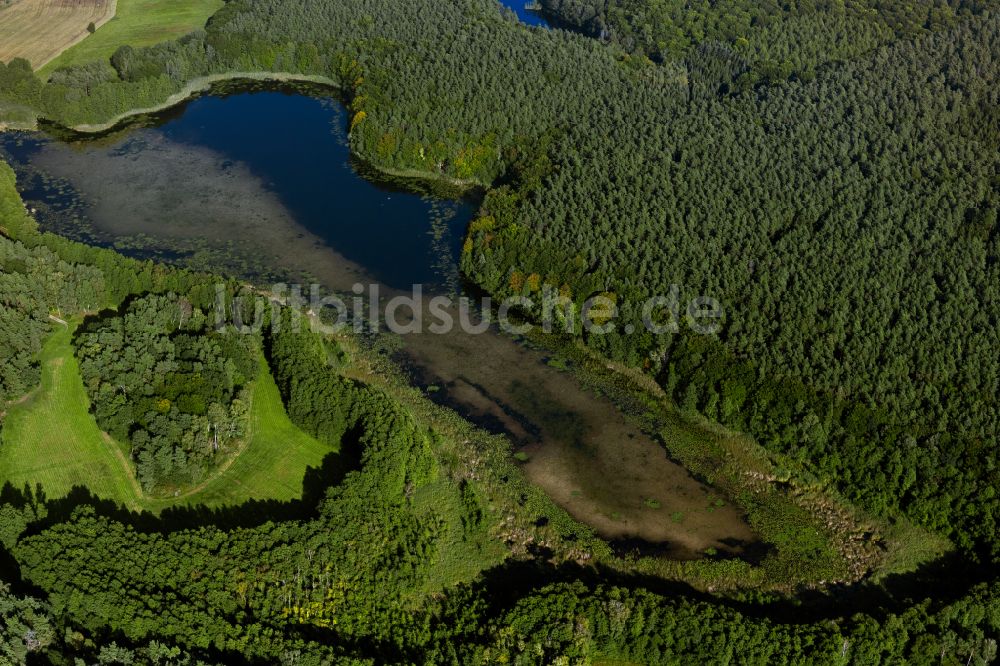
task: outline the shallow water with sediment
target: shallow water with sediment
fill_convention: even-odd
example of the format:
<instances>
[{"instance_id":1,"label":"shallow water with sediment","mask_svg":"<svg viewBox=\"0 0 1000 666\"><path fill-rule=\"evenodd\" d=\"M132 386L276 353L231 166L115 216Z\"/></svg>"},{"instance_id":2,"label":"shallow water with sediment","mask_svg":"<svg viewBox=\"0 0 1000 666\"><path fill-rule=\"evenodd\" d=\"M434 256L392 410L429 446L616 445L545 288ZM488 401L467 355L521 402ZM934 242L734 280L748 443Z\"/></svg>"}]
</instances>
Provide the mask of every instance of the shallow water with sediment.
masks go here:
<instances>
[{"instance_id":1,"label":"shallow water with sediment","mask_svg":"<svg viewBox=\"0 0 1000 666\"><path fill-rule=\"evenodd\" d=\"M346 137L347 116L334 96L317 88L270 86L248 90L229 85L157 116L146 117L128 129L92 138L57 139L36 133L0 134L0 149L17 170L23 196L46 230L141 257L151 257L261 282L314 282L347 295L355 285L378 285L383 299L410 292L413 283L422 285L424 302L437 295L466 296L457 266L466 227L477 206L475 198L446 199L412 190L409 184L371 178L372 172L352 159ZM520 455L524 473L566 511L607 539L654 546L660 554L679 559L692 559L711 549L736 553L756 539L738 510L667 457L664 447L627 418L615 405L551 359L551 355L492 328L472 335L458 325L446 334L421 333L399 336L397 358L429 396L485 428L507 435Z\"/></svg>"}]
</instances>

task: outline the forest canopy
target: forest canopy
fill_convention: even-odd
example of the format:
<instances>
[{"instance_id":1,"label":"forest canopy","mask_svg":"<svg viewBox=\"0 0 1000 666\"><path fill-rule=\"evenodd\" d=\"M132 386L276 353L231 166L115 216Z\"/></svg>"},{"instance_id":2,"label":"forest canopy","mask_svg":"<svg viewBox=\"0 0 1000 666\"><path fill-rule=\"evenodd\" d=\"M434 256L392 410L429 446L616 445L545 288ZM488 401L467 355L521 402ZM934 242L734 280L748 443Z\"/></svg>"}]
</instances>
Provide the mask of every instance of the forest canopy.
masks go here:
<instances>
[{"instance_id":1,"label":"forest canopy","mask_svg":"<svg viewBox=\"0 0 1000 666\"><path fill-rule=\"evenodd\" d=\"M99 422L134 447L147 489L194 481L210 463L220 428L235 441L241 430L240 393L264 351L291 419L318 440L345 445L340 477L301 520L146 531L87 506L4 540L25 579L49 601L0 593L0 618L22 634L44 626L47 611L88 637L122 636L136 652L159 640L203 657L374 663L550 663L567 660L708 661L722 656L762 662L988 663L997 657L996 562L1000 554L999 357L1000 17L988 2L693 2L542 0L549 15L594 35L526 28L488 0L231 0L201 31L150 49L123 48L108 61L62 70L43 83L20 61L0 67L0 115L11 123L37 116L69 126L106 123L131 110L161 103L201 77L230 72L282 72L321 76L337 84L351 112L352 150L376 166L481 184L489 189L461 255L463 272L494 296L531 295L548 285L579 304L596 293L612 295L626 320L636 320L643 301L678 287L722 301L727 314L718 336L610 334L585 339L595 351L651 374L680 407L749 434L772 452L796 460L858 506L890 522L904 515L955 540L958 570L985 571L990 580L942 600L922 600L923 590L860 614L780 622L750 598L728 605L655 593L633 580L623 587L555 584L533 569L524 588L510 589L511 571L443 587L503 559L487 552L508 518L481 495L480 471L445 474L436 437L386 393L330 371L323 345L304 331L288 330L243 347L210 330L211 307L194 276L33 233L16 196L0 196L0 226L19 241L0 239L0 352L12 361L0 370L0 399L15 399L37 384L39 343L62 312L120 311L91 321L79 337L79 352ZM30 649L76 650L58 637ZM161 320L187 301L189 321ZM19 638L3 648L21 656L30 645Z\"/></svg>"},{"instance_id":2,"label":"forest canopy","mask_svg":"<svg viewBox=\"0 0 1000 666\"><path fill-rule=\"evenodd\" d=\"M146 491L162 492L175 486L196 483L247 434L248 406L247 384L253 380L257 370L258 345L253 337L234 333L215 333L216 312L211 307L204 311L186 299L172 294L161 296L148 296L131 301L121 313L86 324L78 333L76 341L82 376L92 403L98 425L116 439L129 444L139 480Z\"/></svg>"}]
</instances>

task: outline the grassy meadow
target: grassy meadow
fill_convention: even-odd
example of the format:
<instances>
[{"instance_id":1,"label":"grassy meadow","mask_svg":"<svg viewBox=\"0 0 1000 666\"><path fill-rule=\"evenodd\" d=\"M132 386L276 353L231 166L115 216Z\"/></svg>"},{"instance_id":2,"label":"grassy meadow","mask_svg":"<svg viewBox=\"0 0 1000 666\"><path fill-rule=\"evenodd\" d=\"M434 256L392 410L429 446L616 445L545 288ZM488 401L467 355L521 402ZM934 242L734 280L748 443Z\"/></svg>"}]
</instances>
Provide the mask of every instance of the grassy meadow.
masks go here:
<instances>
[{"instance_id":1,"label":"grassy meadow","mask_svg":"<svg viewBox=\"0 0 1000 666\"><path fill-rule=\"evenodd\" d=\"M245 447L210 479L178 497L164 500L144 496L124 448L100 430L88 408L89 404L71 342L74 326L60 327L47 340L40 355L43 371L41 384L33 393L9 407L0 434L0 485L9 483L18 488L41 485L49 499L65 496L74 487L83 486L97 496L117 502L129 509L157 511L181 505L231 506L255 499L291 500L301 496L303 475L308 467L318 467L331 449L296 428L287 417L278 389L262 357L260 375L252 388L250 430Z\"/></svg>"},{"instance_id":2,"label":"grassy meadow","mask_svg":"<svg viewBox=\"0 0 1000 666\"><path fill-rule=\"evenodd\" d=\"M262 356L260 372L252 388L250 427L247 445L225 469L183 499L189 502L211 506L234 505L250 500L268 499L291 500L301 496L303 476L307 467L319 467L325 456L335 451L303 432L291 422L286 412L278 389Z\"/></svg>"},{"instance_id":3,"label":"grassy meadow","mask_svg":"<svg viewBox=\"0 0 1000 666\"><path fill-rule=\"evenodd\" d=\"M0 481L17 487L41 485L50 498L65 496L74 486L84 486L98 496L116 501L133 510L141 508L141 490L131 471L127 457L118 444L102 433L88 410L89 401L80 377L78 363L72 348L73 327L59 327L48 339L41 352L42 382L29 396L9 408L0 435Z\"/></svg>"}]
</instances>

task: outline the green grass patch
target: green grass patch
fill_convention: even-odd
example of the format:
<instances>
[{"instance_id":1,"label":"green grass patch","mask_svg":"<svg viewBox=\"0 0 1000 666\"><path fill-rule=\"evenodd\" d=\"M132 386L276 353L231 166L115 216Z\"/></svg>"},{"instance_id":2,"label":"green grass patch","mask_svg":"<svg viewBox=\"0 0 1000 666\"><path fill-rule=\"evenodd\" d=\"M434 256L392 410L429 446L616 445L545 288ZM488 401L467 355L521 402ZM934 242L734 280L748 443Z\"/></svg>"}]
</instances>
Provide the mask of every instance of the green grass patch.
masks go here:
<instances>
[{"instance_id":1,"label":"green grass patch","mask_svg":"<svg viewBox=\"0 0 1000 666\"><path fill-rule=\"evenodd\" d=\"M60 327L48 339L39 356L43 371L40 386L24 400L10 408L4 421L0 446L0 483L8 482L18 488L41 486L49 498L63 497L74 487L83 486L99 497L115 501L133 510L141 508L141 492L124 454L118 444L101 432L88 410L89 401L82 383L72 345L73 327Z\"/></svg>"},{"instance_id":2,"label":"green grass patch","mask_svg":"<svg viewBox=\"0 0 1000 666\"><path fill-rule=\"evenodd\" d=\"M200 486L197 492L186 497L187 502L214 506L239 504L249 500L266 499L291 500L301 497L303 478L307 467L319 467L325 456L337 451L303 432L291 422L286 412L277 386L262 355L259 374L252 387L249 439L246 446L225 470Z\"/></svg>"},{"instance_id":3,"label":"green grass patch","mask_svg":"<svg viewBox=\"0 0 1000 666\"><path fill-rule=\"evenodd\" d=\"M562 371L567 371L570 369L569 366L565 360L559 357L552 357L546 361L548 366L556 369Z\"/></svg>"},{"instance_id":4,"label":"green grass patch","mask_svg":"<svg viewBox=\"0 0 1000 666\"><path fill-rule=\"evenodd\" d=\"M205 26L207 19L224 5L223 0L118 0L116 16L94 33L53 60L38 72L44 80L55 70L61 67L108 59L122 45L141 47L172 40Z\"/></svg>"},{"instance_id":5,"label":"green grass patch","mask_svg":"<svg viewBox=\"0 0 1000 666\"><path fill-rule=\"evenodd\" d=\"M155 499L144 497L124 448L100 430L88 408L89 404L72 345L73 326L58 328L47 340L39 357L44 370L39 388L22 401L10 407L0 434L0 484L10 483L17 488L41 486L49 499L66 496L73 487L85 487L96 496L117 502L130 509L157 511L179 505L233 506L255 499L291 500L301 496L303 477L308 467L317 467L334 450L302 432L289 421L276 385L262 356L260 373L252 388L249 440L239 454L209 480L177 498Z\"/></svg>"}]
</instances>

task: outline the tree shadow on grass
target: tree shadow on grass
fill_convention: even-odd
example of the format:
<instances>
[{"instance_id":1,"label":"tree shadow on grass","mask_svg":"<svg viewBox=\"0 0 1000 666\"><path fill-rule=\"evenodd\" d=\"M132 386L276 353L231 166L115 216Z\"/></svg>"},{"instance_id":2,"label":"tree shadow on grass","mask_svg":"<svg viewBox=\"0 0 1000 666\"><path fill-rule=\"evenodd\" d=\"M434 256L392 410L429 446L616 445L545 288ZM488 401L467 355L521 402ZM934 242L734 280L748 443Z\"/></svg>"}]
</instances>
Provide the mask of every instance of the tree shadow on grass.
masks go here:
<instances>
[{"instance_id":1,"label":"tree shadow on grass","mask_svg":"<svg viewBox=\"0 0 1000 666\"><path fill-rule=\"evenodd\" d=\"M125 508L116 502L98 497L85 487L76 485L65 497L50 499L40 486L33 489L28 486L18 489L8 483L0 491L0 504L9 504L16 507L37 506L44 510L44 517L31 523L22 537L37 534L70 519L74 511L81 506L93 506L99 514L132 527L139 532L164 534L203 527L214 527L224 530L255 527L271 522L305 521L318 516L319 506L330 488L340 485L349 472L358 468L360 458L345 437L343 453L329 453L318 467L308 467L305 472L301 498L293 500L251 500L238 505L217 507L200 504L167 508L157 514L147 511L136 512ZM347 435L357 437L356 432Z\"/></svg>"}]
</instances>

